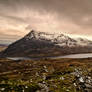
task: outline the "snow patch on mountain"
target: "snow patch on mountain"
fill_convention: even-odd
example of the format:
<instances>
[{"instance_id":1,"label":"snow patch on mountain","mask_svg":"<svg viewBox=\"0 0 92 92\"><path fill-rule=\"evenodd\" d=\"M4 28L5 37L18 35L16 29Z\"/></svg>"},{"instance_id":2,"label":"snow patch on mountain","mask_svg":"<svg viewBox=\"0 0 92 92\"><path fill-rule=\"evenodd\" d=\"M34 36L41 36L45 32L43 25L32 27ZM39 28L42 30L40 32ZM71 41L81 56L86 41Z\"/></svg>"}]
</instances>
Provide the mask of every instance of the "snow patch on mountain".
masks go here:
<instances>
[{"instance_id":1,"label":"snow patch on mountain","mask_svg":"<svg viewBox=\"0 0 92 92\"><path fill-rule=\"evenodd\" d=\"M87 39L77 38L75 39L63 34L58 34L52 33L54 34L44 32L40 32L32 30L31 32L24 37L26 40L36 39L39 40L45 40L43 41L47 40L45 41L50 41L54 43L55 45L62 46L74 47L77 46L86 46L91 45L92 47L92 41L91 41Z\"/></svg>"}]
</instances>

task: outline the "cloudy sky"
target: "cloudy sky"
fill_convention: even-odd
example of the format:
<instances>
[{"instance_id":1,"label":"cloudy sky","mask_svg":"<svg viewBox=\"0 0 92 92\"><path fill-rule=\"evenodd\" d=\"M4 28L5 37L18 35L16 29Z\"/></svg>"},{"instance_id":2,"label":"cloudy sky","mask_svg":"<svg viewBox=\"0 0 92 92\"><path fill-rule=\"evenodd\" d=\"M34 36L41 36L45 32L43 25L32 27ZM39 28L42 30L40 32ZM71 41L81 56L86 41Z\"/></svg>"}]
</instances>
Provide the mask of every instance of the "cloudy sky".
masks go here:
<instances>
[{"instance_id":1,"label":"cloudy sky","mask_svg":"<svg viewBox=\"0 0 92 92\"><path fill-rule=\"evenodd\" d=\"M73 36L80 36L85 37L89 39L92 39L92 0L0 0L0 43L9 43L14 41L22 37L26 34L32 29L39 31L54 32L59 32L69 34Z\"/></svg>"}]
</instances>

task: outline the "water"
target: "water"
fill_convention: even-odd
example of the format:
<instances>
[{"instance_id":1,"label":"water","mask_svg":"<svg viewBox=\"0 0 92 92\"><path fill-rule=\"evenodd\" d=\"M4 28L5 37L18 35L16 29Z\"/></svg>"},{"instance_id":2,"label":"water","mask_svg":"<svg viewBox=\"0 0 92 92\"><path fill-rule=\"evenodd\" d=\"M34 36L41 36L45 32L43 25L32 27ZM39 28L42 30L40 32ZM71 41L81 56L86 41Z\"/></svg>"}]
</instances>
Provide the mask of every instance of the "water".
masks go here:
<instances>
[{"instance_id":1,"label":"water","mask_svg":"<svg viewBox=\"0 0 92 92\"><path fill-rule=\"evenodd\" d=\"M55 59L64 58L92 58L92 53L87 53L85 54L74 54L62 56L53 57L51 57Z\"/></svg>"},{"instance_id":2,"label":"water","mask_svg":"<svg viewBox=\"0 0 92 92\"><path fill-rule=\"evenodd\" d=\"M7 59L18 61L16 60L31 60L31 58L25 57L7 57Z\"/></svg>"},{"instance_id":3,"label":"water","mask_svg":"<svg viewBox=\"0 0 92 92\"><path fill-rule=\"evenodd\" d=\"M54 59L67 58L92 58L92 53L87 53L85 54L74 54L62 56L58 56L54 57L56 56L52 57L43 57L43 58ZM41 58L34 58L22 57L7 57L7 59L16 60L36 60L43 59Z\"/></svg>"}]
</instances>

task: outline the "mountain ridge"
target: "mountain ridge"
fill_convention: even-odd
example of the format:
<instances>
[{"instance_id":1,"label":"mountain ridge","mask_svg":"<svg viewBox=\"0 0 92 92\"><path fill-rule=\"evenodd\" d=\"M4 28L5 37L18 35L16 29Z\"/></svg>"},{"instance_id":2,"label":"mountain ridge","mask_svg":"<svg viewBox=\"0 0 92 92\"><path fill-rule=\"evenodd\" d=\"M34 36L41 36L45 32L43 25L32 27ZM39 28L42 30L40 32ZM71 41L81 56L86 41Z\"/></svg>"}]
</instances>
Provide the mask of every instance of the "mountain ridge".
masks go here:
<instances>
[{"instance_id":1,"label":"mountain ridge","mask_svg":"<svg viewBox=\"0 0 92 92\"><path fill-rule=\"evenodd\" d=\"M56 56L70 54L77 53L75 54L79 53L77 54L82 53L87 53L92 52L92 41L81 39L83 38L79 39L76 40L70 37L63 34L54 34L43 32L38 32L33 30L31 31L26 35L24 37L8 46L8 48L2 52L2 56L6 56L21 57L19 56L23 57L22 56L32 57L36 57L51 56Z\"/></svg>"},{"instance_id":2,"label":"mountain ridge","mask_svg":"<svg viewBox=\"0 0 92 92\"><path fill-rule=\"evenodd\" d=\"M54 34L43 32L38 32L33 30L28 33L30 34L28 34L24 37L30 40L32 38L38 39L41 40L50 40L51 42L58 43L56 42L60 43L64 43L66 40L66 45L67 43L67 41L75 42L75 43L74 44L76 43L78 46L79 45L83 45L81 44L79 44L77 43L76 42L77 42L80 41L82 43L82 42L85 43L90 43L92 46L92 41L91 41L87 39L80 38L74 39L70 37L60 33L58 34L52 33Z\"/></svg>"}]
</instances>

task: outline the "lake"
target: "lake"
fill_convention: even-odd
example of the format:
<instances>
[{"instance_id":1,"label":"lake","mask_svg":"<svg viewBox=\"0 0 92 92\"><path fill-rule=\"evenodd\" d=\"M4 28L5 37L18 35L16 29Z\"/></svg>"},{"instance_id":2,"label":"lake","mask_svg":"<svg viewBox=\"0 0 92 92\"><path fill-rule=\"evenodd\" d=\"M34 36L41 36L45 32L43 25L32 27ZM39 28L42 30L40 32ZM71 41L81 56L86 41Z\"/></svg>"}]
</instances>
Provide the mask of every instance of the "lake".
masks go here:
<instances>
[{"instance_id":1,"label":"lake","mask_svg":"<svg viewBox=\"0 0 92 92\"><path fill-rule=\"evenodd\" d=\"M53 57L51 57L55 59L64 58L92 58L92 53L87 53L85 54L74 54L61 56Z\"/></svg>"},{"instance_id":2,"label":"lake","mask_svg":"<svg viewBox=\"0 0 92 92\"><path fill-rule=\"evenodd\" d=\"M92 53L88 53L84 54L74 54L61 56L58 56L54 57L56 56L52 57L42 57L45 58L50 59L54 59L67 58L92 58ZM42 58L35 58L22 57L7 57L7 59L16 60L38 60Z\"/></svg>"}]
</instances>

